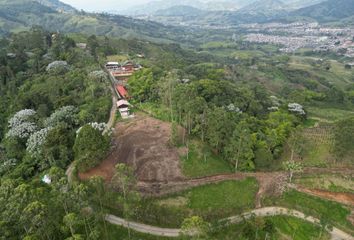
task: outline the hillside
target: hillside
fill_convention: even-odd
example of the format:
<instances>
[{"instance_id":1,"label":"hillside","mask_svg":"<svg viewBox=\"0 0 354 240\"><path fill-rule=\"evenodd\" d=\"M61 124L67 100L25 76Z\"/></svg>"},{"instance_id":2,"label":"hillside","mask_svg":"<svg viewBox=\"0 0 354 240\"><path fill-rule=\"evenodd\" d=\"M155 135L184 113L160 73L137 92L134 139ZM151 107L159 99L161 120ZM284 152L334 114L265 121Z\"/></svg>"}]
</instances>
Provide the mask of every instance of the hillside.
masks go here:
<instances>
[{"instance_id":1,"label":"hillside","mask_svg":"<svg viewBox=\"0 0 354 240\"><path fill-rule=\"evenodd\" d=\"M282 10L286 8L286 6L282 1L278 0L261 0L250 4L240 10L240 12L258 13L265 12L269 12Z\"/></svg>"},{"instance_id":2,"label":"hillside","mask_svg":"<svg viewBox=\"0 0 354 240\"><path fill-rule=\"evenodd\" d=\"M296 9L316 4L325 1L323 0L282 0L284 1L276 0L268 0L264 1L256 0L207 0L189 1L185 0L179 1L168 0L166 1L154 1L144 4L139 5L124 11L118 12L127 15L153 15L157 12L177 6L187 6L200 9L201 10L214 12L217 11L227 12L232 11L239 11L237 10L246 11L254 10L256 9L260 11L264 10L284 8L289 9Z\"/></svg>"},{"instance_id":3,"label":"hillside","mask_svg":"<svg viewBox=\"0 0 354 240\"><path fill-rule=\"evenodd\" d=\"M326 1L324 0L283 0L283 1L287 6L290 9L298 9L303 8L317 4Z\"/></svg>"},{"instance_id":4,"label":"hillside","mask_svg":"<svg viewBox=\"0 0 354 240\"><path fill-rule=\"evenodd\" d=\"M164 1L154 1L134 7L122 12L122 14L135 16L133 15L151 15L160 10L162 10L177 6L187 6L196 8L200 8L202 9L204 5L202 2L198 1L180 0L182 1L166 0Z\"/></svg>"},{"instance_id":5,"label":"hillside","mask_svg":"<svg viewBox=\"0 0 354 240\"><path fill-rule=\"evenodd\" d=\"M69 5L62 2L58 0L34 0L41 4L57 10L60 11L69 12L73 12L77 11L76 9Z\"/></svg>"},{"instance_id":6,"label":"hillside","mask_svg":"<svg viewBox=\"0 0 354 240\"><path fill-rule=\"evenodd\" d=\"M141 38L162 41L176 40L181 41L185 33L183 29L172 27L167 27L161 24L149 21L144 21L118 15L96 14L92 14L80 12L60 12L55 9L62 4L52 5L48 8L49 3L58 3L55 1L36 1L18 0L10 1L8 0L0 2L0 27L1 25L0 35L4 35L13 32L17 32L30 29L33 26L37 25L51 31L57 31L71 33L77 33L115 36L119 36L125 38Z\"/></svg>"},{"instance_id":7,"label":"hillside","mask_svg":"<svg viewBox=\"0 0 354 240\"><path fill-rule=\"evenodd\" d=\"M295 11L291 14L294 16L298 16L309 17L321 22L327 22L334 21L350 17L354 15L354 0L330 0Z\"/></svg>"},{"instance_id":8,"label":"hillside","mask_svg":"<svg viewBox=\"0 0 354 240\"><path fill-rule=\"evenodd\" d=\"M154 15L161 16L198 16L204 12L205 11L200 10L200 9L189 6L184 5L180 5L178 6L174 6L163 10L159 10L154 13Z\"/></svg>"}]
</instances>

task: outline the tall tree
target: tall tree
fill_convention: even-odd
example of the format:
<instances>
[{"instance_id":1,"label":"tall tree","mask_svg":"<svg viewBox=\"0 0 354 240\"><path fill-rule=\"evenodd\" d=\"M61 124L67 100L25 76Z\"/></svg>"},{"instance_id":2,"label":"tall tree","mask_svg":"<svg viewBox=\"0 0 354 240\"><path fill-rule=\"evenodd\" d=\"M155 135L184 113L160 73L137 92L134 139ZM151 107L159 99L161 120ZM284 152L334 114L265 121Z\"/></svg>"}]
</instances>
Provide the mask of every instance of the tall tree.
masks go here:
<instances>
[{"instance_id":1,"label":"tall tree","mask_svg":"<svg viewBox=\"0 0 354 240\"><path fill-rule=\"evenodd\" d=\"M106 240L108 236L108 234L105 217L106 214L104 210L103 203L104 200L107 192L106 193L106 188L104 180L102 177L94 177L89 180L89 190L91 194L91 198L94 202L98 202L99 203L100 211L99 217L101 218L104 226L105 234Z\"/></svg>"},{"instance_id":2,"label":"tall tree","mask_svg":"<svg viewBox=\"0 0 354 240\"><path fill-rule=\"evenodd\" d=\"M123 196L118 199L118 203L123 204L123 211L124 217L128 220L132 218L133 212L133 207L135 203L139 200L139 193L135 190L136 186L136 181L133 170L128 166L124 164L117 164L115 168L115 173L111 181L111 184L114 189L119 189ZM131 231L129 223L128 225L128 231L129 239L131 239Z\"/></svg>"},{"instance_id":3,"label":"tall tree","mask_svg":"<svg viewBox=\"0 0 354 240\"><path fill-rule=\"evenodd\" d=\"M241 123L237 125L234 131L230 142L226 145L225 149L225 153L229 161L234 164L234 168L235 172L240 168L247 170L254 170L255 167L253 162L254 154L253 150L254 144L253 138L249 129L245 122L241 122Z\"/></svg>"}]
</instances>

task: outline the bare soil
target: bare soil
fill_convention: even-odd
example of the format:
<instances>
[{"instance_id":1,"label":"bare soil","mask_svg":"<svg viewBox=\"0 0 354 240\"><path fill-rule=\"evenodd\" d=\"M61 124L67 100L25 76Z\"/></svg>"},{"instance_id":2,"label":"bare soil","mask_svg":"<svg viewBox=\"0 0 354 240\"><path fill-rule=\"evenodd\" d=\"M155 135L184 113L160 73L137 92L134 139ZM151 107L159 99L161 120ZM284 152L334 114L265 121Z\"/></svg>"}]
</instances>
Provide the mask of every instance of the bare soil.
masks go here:
<instances>
[{"instance_id":1,"label":"bare soil","mask_svg":"<svg viewBox=\"0 0 354 240\"><path fill-rule=\"evenodd\" d=\"M161 182L180 181L184 179L181 169L178 149L170 145L171 128L171 124L161 121L138 112L135 118L125 122L121 122L116 125L114 133L113 148L109 155L101 164L85 173L80 173L79 176L82 180L88 179L93 176L102 176L108 183L114 175L114 168L117 163L124 163L130 166L135 170L136 176L138 181L151 182Z\"/></svg>"},{"instance_id":2,"label":"bare soil","mask_svg":"<svg viewBox=\"0 0 354 240\"><path fill-rule=\"evenodd\" d=\"M330 200L335 201L346 205L353 206L354 208L354 194L352 193L333 192L324 190L314 189L310 189L302 187L297 187L298 190L305 193L316 196L321 198Z\"/></svg>"}]
</instances>

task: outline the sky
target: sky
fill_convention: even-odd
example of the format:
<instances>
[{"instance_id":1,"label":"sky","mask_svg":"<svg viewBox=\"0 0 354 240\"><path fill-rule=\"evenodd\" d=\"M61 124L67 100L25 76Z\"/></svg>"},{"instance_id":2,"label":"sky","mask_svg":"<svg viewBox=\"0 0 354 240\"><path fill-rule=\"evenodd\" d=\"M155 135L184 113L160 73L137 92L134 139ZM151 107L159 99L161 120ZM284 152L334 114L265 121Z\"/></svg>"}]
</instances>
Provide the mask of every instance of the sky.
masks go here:
<instances>
[{"instance_id":1,"label":"sky","mask_svg":"<svg viewBox=\"0 0 354 240\"><path fill-rule=\"evenodd\" d=\"M72 6L80 10L82 9L86 11L115 11L124 10L136 5L143 4L154 0L61 0L61 1L71 5Z\"/></svg>"}]
</instances>

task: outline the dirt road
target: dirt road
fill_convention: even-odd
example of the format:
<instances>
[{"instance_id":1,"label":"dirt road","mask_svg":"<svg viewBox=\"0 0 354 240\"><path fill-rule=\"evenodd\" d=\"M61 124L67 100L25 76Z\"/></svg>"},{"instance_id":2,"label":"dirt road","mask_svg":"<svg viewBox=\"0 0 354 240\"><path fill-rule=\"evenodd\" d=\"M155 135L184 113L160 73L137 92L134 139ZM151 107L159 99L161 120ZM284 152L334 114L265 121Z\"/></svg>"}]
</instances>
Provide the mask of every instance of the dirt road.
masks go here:
<instances>
[{"instance_id":1,"label":"dirt road","mask_svg":"<svg viewBox=\"0 0 354 240\"><path fill-rule=\"evenodd\" d=\"M143 224L128 221L113 215L107 215L106 217L106 221L110 222L110 223L128 228L129 227L134 230L138 232L149 234L157 236L176 237L180 235L180 229L175 229L161 228Z\"/></svg>"},{"instance_id":2,"label":"dirt road","mask_svg":"<svg viewBox=\"0 0 354 240\"><path fill-rule=\"evenodd\" d=\"M110 112L110 116L109 120L107 124L107 130L111 129L115 126L113 126L115 122L115 118L117 110L117 98L114 92L112 92L112 107Z\"/></svg>"},{"instance_id":3,"label":"dirt road","mask_svg":"<svg viewBox=\"0 0 354 240\"><path fill-rule=\"evenodd\" d=\"M290 216L305 220L311 223L318 225L321 221L311 216L308 216L301 212L281 207L266 207L247 212L240 215L234 216L221 220L221 222L225 222L227 224L236 224L241 222L245 219L251 218L253 216L263 217L272 216ZM121 218L111 215L107 215L106 218L107 221L113 224L121 226L128 227L128 226L135 231L149 234L157 236L178 237L182 231L179 229L175 229L161 228L153 226L137 223L125 220ZM354 240L353 236L350 235L335 227L329 231L332 240Z\"/></svg>"},{"instance_id":4,"label":"dirt road","mask_svg":"<svg viewBox=\"0 0 354 240\"><path fill-rule=\"evenodd\" d=\"M302 192L311 195L316 196L320 198L334 201L338 202L342 204L354 207L354 193L334 192L324 190L316 189L311 189L300 186L291 185L290 187L300 192Z\"/></svg>"}]
</instances>

